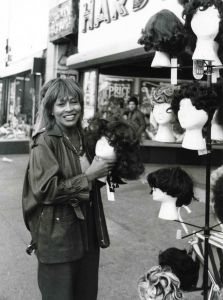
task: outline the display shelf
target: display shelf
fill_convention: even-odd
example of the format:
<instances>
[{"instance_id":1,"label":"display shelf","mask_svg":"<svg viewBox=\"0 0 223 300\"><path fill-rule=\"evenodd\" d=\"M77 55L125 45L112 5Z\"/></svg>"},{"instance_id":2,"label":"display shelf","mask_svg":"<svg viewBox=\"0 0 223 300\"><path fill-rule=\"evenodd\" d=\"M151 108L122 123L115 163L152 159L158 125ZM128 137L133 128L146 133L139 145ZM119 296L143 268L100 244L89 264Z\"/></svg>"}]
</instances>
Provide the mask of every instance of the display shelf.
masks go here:
<instances>
[{"instance_id":1,"label":"display shelf","mask_svg":"<svg viewBox=\"0 0 223 300\"><path fill-rule=\"evenodd\" d=\"M206 155L198 155L198 150L191 150L183 148L182 147L181 143L167 143L154 141L150 140L147 140L142 142L140 146L141 150L142 159L144 163L176 164L191 165L200 165L204 166L206 163ZM212 146L212 165L216 166L223 164L223 143L219 144L213 143Z\"/></svg>"}]
</instances>

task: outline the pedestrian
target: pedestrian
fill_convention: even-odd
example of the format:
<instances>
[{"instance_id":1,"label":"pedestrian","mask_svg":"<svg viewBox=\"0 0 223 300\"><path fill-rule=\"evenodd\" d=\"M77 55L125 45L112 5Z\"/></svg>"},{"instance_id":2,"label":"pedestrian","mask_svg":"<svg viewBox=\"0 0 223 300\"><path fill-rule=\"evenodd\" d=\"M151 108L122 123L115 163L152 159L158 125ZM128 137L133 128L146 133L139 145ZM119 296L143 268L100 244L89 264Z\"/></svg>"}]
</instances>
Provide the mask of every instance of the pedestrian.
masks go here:
<instances>
[{"instance_id":1,"label":"pedestrian","mask_svg":"<svg viewBox=\"0 0 223 300\"><path fill-rule=\"evenodd\" d=\"M130 121L135 125L139 138L141 138L142 133L145 131L146 127L146 125L143 113L138 109L138 101L137 97L133 96L129 98L128 103L128 110L123 114L126 119Z\"/></svg>"},{"instance_id":2,"label":"pedestrian","mask_svg":"<svg viewBox=\"0 0 223 300\"><path fill-rule=\"evenodd\" d=\"M83 113L83 93L77 82L69 78L64 79L58 78L49 86L43 99L43 115L45 130L38 133L33 138L28 166L25 176L23 191L23 209L24 219L27 229L31 232L32 242L28 250L34 249L38 260L38 283L43 300L92 300L97 299L98 286L99 248L105 248L109 246L109 240L100 192L101 183L96 179L107 175L113 166L113 162L97 159L90 156L88 150L85 146L85 139L81 124Z\"/></svg>"}]
</instances>

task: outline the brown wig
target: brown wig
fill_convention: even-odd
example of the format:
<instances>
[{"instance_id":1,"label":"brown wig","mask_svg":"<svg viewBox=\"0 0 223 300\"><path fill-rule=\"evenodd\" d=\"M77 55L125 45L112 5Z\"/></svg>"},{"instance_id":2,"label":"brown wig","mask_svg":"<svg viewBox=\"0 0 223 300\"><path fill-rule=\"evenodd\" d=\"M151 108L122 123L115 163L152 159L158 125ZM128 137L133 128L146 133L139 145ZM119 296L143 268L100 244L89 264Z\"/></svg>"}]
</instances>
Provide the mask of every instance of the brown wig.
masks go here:
<instances>
[{"instance_id":1,"label":"brown wig","mask_svg":"<svg viewBox=\"0 0 223 300\"><path fill-rule=\"evenodd\" d=\"M159 169L153 172L148 174L147 179L148 182L151 188L158 188L162 191L168 193L166 194L177 198L176 205L178 207L180 207L184 205L189 205L194 197L193 186L193 182L191 178L184 170L179 167L174 167L172 168L165 168Z\"/></svg>"},{"instance_id":2,"label":"brown wig","mask_svg":"<svg viewBox=\"0 0 223 300\"><path fill-rule=\"evenodd\" d=\"M139 44L144 45L145 51L155 50L156 51L160 51L168 53L172 57L178 57L181 52L184 51L185 46L187 42L187 35L185 29L184 31L184 26L176 15L167 9L163 9L151 17L142 31L142 35L138 41Z\"/></svg>"},{"instance_id":3,"label":"brown wig","mask_svg":"<svg viewBox=\"0 0 223 300\"><path fill-rule=\"evenodd\" d=\"M102 119L98 118L94 118L89 121L89 126L85 130L85 140L86 146L91 153L91 157L95 155L95 147L98 140L103 136L107 138L110 145L114 148L116 155L116 163L112 171L113 178L118 177L129 180L133 179L137 179L144 171L144 167L141 160L140 153L140 147L139 140L134 127L128 122L122 119L109 121Z\"/></svg>"}]
</instances>

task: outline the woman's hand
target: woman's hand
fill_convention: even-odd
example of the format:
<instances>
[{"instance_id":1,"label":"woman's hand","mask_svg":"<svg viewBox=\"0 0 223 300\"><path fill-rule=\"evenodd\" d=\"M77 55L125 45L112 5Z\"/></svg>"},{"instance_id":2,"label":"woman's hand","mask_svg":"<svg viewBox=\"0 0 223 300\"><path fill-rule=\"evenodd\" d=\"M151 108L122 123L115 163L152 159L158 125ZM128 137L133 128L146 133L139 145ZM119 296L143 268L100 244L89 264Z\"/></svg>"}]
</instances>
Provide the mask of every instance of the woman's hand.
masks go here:
<instances>
[{"instance_id":1,"label":"woman's hand","mask_svg":"<svg viewBox=\"0 0 223 300\"><path fill-rule=\"evenodd\" d=\"M108 172L112 169L115 163L115 161L113 160L107 160L101 159L95 156L90 166L85 172L86 175L89 181L91 181L95 179L107 176Z\"/></svg>"}]
</instances>

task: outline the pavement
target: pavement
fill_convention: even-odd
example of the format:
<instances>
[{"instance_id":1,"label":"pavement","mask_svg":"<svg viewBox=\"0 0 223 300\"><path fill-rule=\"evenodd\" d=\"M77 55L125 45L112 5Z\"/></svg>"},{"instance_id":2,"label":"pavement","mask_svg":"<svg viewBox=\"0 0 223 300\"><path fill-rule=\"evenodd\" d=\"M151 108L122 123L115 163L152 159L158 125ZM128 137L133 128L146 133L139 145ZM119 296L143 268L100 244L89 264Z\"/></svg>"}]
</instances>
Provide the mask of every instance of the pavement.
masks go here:
<instances>
[{"instance_id":1,"label":"pavement","mask_svg":"<svg viewBox=\"0 0 223 300\"><path fill-rule=\"evenodd\" d=\"M171 247L176 247L182 249L189 247L187 239L176 240L176 231L180 228L177 222L165 221L157 218L160 204L152 200L149 187L145 180L145 176L152 171L166 166L155 164L146 164L146 170L141 179L132 181L125 185L120 186L115 193L116 201L112 202L106 199L106 190L102 189L103 200L110 236L111 244L109 248L101 250L98 300L135 300L139 299L137 292L137 279L147 270L158 263L158 252ZM28 155L10 155L6 157L0 154L0 234L1 238L0 249L0 300L41 300L37 284L37 264L36 257L27 255L25 249L30 240L30 236L23 222L21 203L22 186L25 171L28 160ZM192 213L183 216L186 220L197 225L204 225L205 173L205 168L200 166L182 166L193 178L195 185L195 193L199 201L194 201L190 206ZM187 298L191 300L203 298L198 295Z\"/></svg>"}]
</instances>

